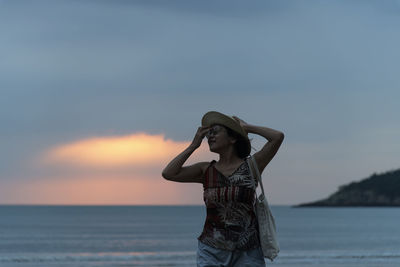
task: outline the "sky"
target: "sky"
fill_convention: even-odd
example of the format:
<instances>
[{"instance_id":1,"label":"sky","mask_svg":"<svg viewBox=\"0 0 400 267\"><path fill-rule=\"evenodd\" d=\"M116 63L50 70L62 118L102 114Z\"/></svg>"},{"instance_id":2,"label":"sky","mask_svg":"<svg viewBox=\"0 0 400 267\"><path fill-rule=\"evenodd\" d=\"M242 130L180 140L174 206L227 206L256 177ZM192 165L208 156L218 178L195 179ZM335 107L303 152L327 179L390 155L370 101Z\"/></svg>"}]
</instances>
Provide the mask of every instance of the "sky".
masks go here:
<instances>
[{"instance_id":1,"label":"sky","mask_svg":"<svg viewBox=\"0 0 400 267\"><path fill-rule=\"evenodd\" d=\"M89 0L73 1L10 1L0 0L0 204L103 205L202 205L202 184L175 183L162 179L161 172L165 166L191 143L204 113L211 110L237 116L252 125L269 127L284 132L285 139L279 151L263 172L263 180L269 202L276 205L291 205L327 197L341 185L400 167L400 126L398 117L400 93L400 1L359 0L305 1L173 0L101 1ZM194 152L185 165L201 161L218 160L218 155L209 151L204 140L199 149ZM251 133L253 153L262 148L267 139Z\"/></svg>"}]
</instances>

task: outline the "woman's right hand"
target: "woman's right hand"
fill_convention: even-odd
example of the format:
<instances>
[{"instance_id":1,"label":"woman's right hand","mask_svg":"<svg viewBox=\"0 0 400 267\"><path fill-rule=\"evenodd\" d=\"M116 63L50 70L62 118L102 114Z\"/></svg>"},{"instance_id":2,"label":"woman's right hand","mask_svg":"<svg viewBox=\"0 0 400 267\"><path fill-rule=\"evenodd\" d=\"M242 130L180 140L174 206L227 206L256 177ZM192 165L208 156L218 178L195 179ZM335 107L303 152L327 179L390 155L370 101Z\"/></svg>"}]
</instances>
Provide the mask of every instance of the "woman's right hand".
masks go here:
<instances>
[{"instance_id":1,"label":"woman's right hand","mask_svg":"<svg viewBox=\"0 0 400 267\"><path fill-rule=\"evenodd\" d=\"M209 126L200 126L202 127L198 127L198 129L194 138L190 146L197 149L201 144L203 139L206 135L210 128Z\"/></svg>"}]
</instances>

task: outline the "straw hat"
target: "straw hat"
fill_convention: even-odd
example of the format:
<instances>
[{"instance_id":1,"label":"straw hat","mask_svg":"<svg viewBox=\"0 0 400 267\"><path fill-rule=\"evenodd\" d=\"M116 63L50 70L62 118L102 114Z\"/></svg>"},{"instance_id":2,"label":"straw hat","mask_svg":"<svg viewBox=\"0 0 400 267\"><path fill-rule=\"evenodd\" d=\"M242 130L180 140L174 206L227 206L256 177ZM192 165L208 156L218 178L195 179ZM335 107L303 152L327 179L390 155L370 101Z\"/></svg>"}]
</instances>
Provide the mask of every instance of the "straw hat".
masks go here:
<instances>
[{"instance_id":1,"label":"straw hat","mask_svg":"<svg viewBox=\"0 0 400 267\"><path fill-rule=\"evenodd\" d=\"M248 137L248 135L236 120L231 117L216 111L210 111L205 114L204 115L201 122L203 127L204 126L210 126L214 124L217 124L222 125L232 130L237 133L245 139L246 146L246 150L250 153L251 147L250 141Z\"/></svg>"}]
</instances>

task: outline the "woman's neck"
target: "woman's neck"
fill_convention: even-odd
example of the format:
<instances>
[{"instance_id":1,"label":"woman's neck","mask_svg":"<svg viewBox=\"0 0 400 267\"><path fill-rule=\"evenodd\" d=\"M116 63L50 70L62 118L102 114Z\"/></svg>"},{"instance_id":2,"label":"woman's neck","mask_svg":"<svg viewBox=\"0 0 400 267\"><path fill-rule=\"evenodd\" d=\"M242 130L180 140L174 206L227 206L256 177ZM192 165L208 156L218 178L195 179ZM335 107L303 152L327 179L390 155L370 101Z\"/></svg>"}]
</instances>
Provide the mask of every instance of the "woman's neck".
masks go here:
<instances>
[{"instance_id":1,"label":"woman's neck","mask_svg":"<svg viewBox=\"0 0 400 267\"><path fill-rule=\"evenodd\" d=\"M237 156L236 151L234 151L233 147L229 147L231 148L227 150L220 153L219 154L219 158L218 165L226 166L230 165L234 165L237 163L242 161L242 159Z\"/></svg>"}]
</instances>

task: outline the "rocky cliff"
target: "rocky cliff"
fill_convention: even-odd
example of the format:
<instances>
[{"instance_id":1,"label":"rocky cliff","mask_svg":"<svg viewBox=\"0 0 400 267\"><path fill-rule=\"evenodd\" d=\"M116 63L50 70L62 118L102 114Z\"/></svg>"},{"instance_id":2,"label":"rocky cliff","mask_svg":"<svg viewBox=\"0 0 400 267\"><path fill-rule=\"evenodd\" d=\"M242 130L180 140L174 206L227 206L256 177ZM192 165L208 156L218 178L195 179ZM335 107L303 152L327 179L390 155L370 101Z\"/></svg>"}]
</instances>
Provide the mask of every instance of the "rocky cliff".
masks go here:
<instances>
[{"instance_id":1,"label":"rocky cliff","mask_svg":"<svg viewBox=\"0 0 400 267\"><path fill-rule=\"evenodd\" d=\"M320 200L313 202L300 204L295 207L330 206L375 206L400 206L400 169L391 171L380 174L374 174L369 177L358 182L353 182L349 184L340 186L337 192L334 193L325 199Z\"/></svg>"}]
</instances>

